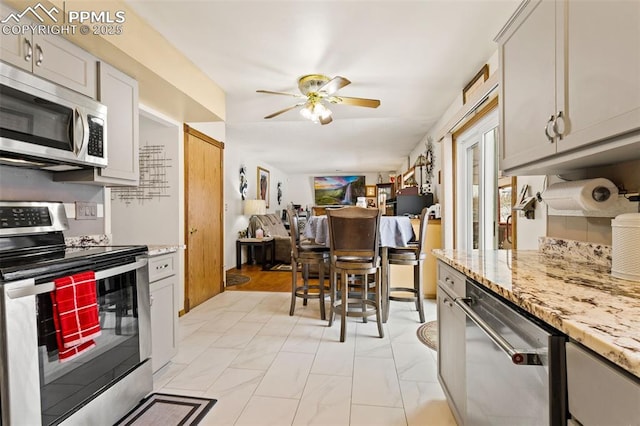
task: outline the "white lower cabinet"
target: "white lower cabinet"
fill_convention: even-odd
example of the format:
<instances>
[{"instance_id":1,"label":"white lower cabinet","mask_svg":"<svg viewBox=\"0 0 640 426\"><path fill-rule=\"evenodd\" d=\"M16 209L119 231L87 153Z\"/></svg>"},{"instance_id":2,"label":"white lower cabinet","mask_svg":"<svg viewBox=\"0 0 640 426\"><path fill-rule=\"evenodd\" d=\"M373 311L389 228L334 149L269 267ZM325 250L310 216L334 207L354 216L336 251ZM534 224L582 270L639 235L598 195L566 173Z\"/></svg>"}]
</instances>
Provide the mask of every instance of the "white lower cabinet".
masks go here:
<instances>
[{"instance_id":1,"label":"white lower cabinet","mask_svg":"<svg viewBox=\"0 0 640 426\"><path fill-rule=\"evenodd\" d=\"M575 424L587 426L594 425L620 426L625 425L638 425L640 417L640 380L623 371L577 343L569 342L566 347L568 397L569 409Z\"/></svg>"},{"instance_id":2,"label":"white lower cabinet","mask_svg":"<svg viewBox=\"0 0 640 426\"><path fill-rule=\"evenodd\" d=\"M175 294L178 282L178 278L176 274L176 253L169 253L149 258L149 273L151 304L152 353L152 368L154 372L166 365L177 352L178 343L177 312L176 308L177 304Z\"/></svg>"},{"instance_id":3,"label":"white lower cabinet","mask_svg":"<svg viewBox=\"0 0 640 426\"><path fill-rule=\"evenodd\" d=\"M464 297L465 276L439 261L438 266L438 287L437 291L438 313L438 377L445 393L450 407L458 424L464 424L466 412L466 369L465 346L465 331L466 321L465 314L453 302L458 297Z\"/></svg>"}]
</instances>

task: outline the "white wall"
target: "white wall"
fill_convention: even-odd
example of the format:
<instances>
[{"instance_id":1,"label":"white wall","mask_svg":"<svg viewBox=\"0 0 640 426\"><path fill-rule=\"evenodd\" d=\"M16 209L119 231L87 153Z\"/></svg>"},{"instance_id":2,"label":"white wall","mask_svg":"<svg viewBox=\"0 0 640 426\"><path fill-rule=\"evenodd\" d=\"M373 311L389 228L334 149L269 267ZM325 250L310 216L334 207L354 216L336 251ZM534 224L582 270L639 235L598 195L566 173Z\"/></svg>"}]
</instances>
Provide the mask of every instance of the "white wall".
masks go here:
<instances>
[{"instance_id":1,"label":"white wall","mask_svg":"<svg viewBox=\"0 0 640 426\"><path fill-rule=\"evenodd\" d=\"M452 191L453 185L453 165L451 161L452 149L452 137L448 135L441 139L442 131L448 132L447 125L460 110L463 106L462 87L459 94L445 112L431 128L424 137L416 146L409 156L409 166L413 165L420 154L425 152L425 145L430 137L434 146L435 162L433 179L435 200L441 204L442 212L443 248L453 248L453 228L454 224ZM490 75L498 71L499 63L499 57L497 49L487 61ZM477 70L470 70L470 79Z\"/></svg>"}]
</instances>

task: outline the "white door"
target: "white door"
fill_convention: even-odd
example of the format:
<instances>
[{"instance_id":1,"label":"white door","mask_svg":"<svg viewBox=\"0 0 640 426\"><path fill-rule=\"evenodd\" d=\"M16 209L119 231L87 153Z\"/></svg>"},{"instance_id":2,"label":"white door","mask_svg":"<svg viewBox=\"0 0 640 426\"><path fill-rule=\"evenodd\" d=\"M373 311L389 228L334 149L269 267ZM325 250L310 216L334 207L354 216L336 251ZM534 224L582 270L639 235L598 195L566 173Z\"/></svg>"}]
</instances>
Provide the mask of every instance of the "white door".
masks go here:
<instances>
[{"instance_id":1,"label":"white door","mask_svg":"<svg viewBox=\"0 0 640 426\"><path fill-rule=\"evenodd\" d=\"M456 248L461 250L484 249L497 249L496 223L497 193L497 173L498 167L497 158L498 112L495 108L472 127L461 134L457 137L456 180Z\"/></svg>"}]
</instances>

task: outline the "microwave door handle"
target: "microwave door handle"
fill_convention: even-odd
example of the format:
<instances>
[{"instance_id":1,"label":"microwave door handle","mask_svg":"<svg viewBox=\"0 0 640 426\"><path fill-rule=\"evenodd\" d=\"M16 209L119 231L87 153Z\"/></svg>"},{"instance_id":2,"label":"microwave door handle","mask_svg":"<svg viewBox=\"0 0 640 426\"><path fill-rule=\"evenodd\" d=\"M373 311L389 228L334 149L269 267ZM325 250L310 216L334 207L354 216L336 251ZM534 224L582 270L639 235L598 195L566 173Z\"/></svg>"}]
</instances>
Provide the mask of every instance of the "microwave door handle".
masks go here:
<instances>
[{"instance_id":1,"label":"microwave door handle","mask_svg":"<svg viewBox=\"0 0 640 426\"><path fill-rule=\"evenodd\" d=\"M80 134L80 138L77 139L75 145L75 155L79 155L83 148L87 139L88 139L89 133L88 125L82 112L76 107L75 112L79 120L82 133Z\"/></svg>"},{"instance_id":2,"label":"microwave door handle","mask_svg":"<svg viewBox=\"0 0 640 426\"><path fill-rule=\"evenodd\" d=\"M53 281L40 284L8 289L6 291L9 298L14 299L48 293L55 290L55 285ZM96 271L95 274L95 281L108 278L115 276L141 268L147 265L148 260L146 258L142 258L134 262L104 270Z\"/></svg>"}]
</instances>

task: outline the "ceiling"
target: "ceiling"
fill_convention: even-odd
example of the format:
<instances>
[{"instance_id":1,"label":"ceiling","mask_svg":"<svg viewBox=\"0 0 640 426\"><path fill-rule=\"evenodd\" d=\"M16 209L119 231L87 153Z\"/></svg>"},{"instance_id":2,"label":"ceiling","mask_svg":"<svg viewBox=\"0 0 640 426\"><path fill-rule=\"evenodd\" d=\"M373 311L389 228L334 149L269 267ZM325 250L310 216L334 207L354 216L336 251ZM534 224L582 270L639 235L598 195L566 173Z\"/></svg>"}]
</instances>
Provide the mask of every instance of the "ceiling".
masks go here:
<instances>
[{"instance_id":1,"label":"ceiling","mask_svg":"<svg viewBox=\"0 0 640 426\"><path fill-rule=\"evenodd\" d=\"M331 1L298 0L294 1L200 1L130 0L129 4L137 13L181 51L225 91L227 100L226 143L236 146L287 174L325 174L339 172L374 173L399 170L406 167L408 156L498 47L492 40L518 6L521 0ZM339 91L339 95L380 99L382 104L376 109L332 104L333 122L323 126L302 118L296 109L267 120L262 117L299 102L296 98L256 93L257 89L298 93L297 80L301 75L319 73L332 77L340 75L353 82Z\"/></svg>"}]
</instances>

